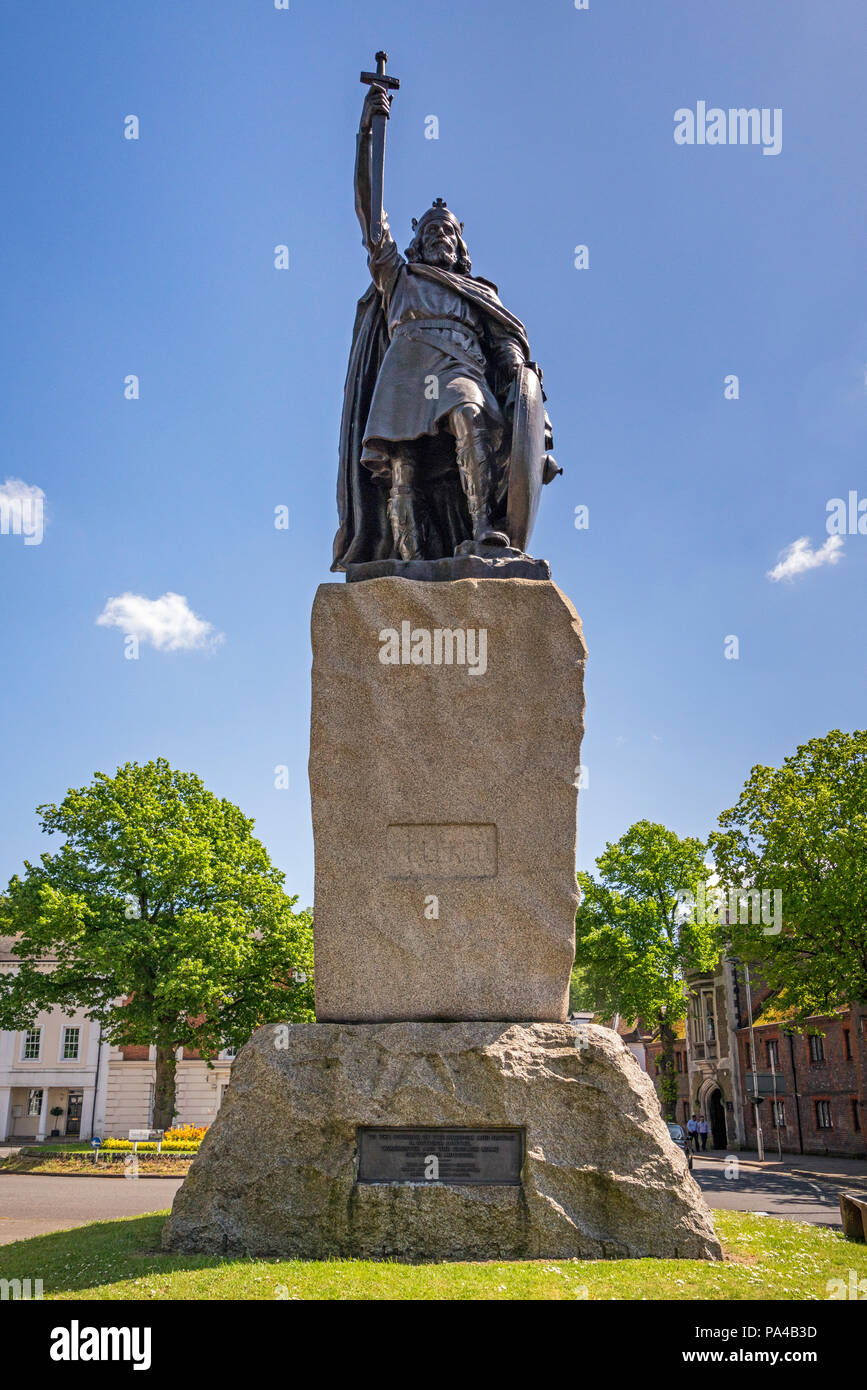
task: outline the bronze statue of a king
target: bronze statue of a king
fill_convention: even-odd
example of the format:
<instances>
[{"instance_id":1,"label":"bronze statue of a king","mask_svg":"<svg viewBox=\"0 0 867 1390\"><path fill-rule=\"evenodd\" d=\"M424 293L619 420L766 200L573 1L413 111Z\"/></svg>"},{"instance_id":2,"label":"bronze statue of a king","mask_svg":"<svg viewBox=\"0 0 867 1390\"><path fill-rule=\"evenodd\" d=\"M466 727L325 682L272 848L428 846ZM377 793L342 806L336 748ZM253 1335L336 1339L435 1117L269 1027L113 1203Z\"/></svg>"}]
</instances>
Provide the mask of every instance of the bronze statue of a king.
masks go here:
<instances>
[{"instance_id":1,"label":"bronze statue of a king","mask_svg":"<svg viewBox=\"0 0 867 1390\"><path fill-rule=\"evenodd\" d=\"M552 444L539 367L532 361L524 325L503 306L492 283L473 274L462 225L440 197L413 225L414 236L404 256L399 253L382 210L385 127L397 79L385 73L386 54L379 53L377 73L362 73L367 88L357 140L355 199L373 282L358 306L344 396L338 484L339 528L334 542L333 571L373 561L435 560L456 555L521 556L527 543L542 486L560 472L548 450Z\"/></svg>"}]
</instances>

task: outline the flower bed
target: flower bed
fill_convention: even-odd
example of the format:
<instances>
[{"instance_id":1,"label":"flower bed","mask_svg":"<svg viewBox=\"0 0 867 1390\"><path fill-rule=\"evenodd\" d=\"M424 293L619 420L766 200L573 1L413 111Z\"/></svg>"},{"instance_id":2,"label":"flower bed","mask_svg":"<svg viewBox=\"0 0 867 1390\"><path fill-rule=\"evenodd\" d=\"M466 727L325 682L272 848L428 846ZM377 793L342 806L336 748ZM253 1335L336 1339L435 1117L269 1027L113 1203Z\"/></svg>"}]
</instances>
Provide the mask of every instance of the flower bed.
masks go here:
<instances>
[{"instance_id":1,"label":"flower bed","mask_svg":"<svg viewBox=\"0 0 867 1390\"><path fill-rule=\"evenodd\" d=\"M186 1124L168 1129L165 1133L164 1140L172 1142L186 1140L198 1143L203 1139L209 1126L201 1125Z\"/></svg>"},{"instance_id":2,"label":"flower bed","mask_svg":"<svg viewBox=\"0 0 867 1390\"><path fill-rule=\"evenodd\" d=\"M136 1148L139 1153L147 1152L154 1153L158 1151L157 1141L133 1141L115 1138L108 1138L103 1142L100 1151L104 1153L115 1152L129 1152ZM161 1146L161 1153L196 1153L201 1141L189 1140L174 1140L168 1141L164 1139Z\"/></svg>"}]
</instances>

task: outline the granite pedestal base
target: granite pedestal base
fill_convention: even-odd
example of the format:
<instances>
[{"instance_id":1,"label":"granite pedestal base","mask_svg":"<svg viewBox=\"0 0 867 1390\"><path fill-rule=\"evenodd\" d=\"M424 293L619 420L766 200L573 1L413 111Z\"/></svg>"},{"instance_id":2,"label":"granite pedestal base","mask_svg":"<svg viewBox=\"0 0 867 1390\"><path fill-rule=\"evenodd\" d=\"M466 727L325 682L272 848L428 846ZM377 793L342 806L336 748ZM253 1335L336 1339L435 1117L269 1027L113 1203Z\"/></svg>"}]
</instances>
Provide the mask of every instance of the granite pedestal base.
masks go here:
<instances>
[{"instance_id":1,"label":"granite pedestal base","mask_svg":"<svg viewBox=\"0 0 867 1390\"><path fill-rule=\"evenodd\" d=\"M556 1024L411 1023L278 1025L259 1029L233 1065L231 1085L166 1222L162 1244L170 1251L261 1257L394 1259L411 1262L455 1260L605 1258L721 1258L709 1211L662 1119L652 1084L618 1036L607 1029ZM435 1164L439 1130L496 1140L498 1130L520 1135L520 1162L515 1181L475 1182L449 1180L450 1160ZM359 1168L359 1130L376 1130L383 1161L382 1131L392 1130L398 1146L385 1156L399 1172L401 1133L425 1129L425 1168L441 1178L367 1182ZM474 1176L493 1171L484 1156Z\"/></svg>"}]
</instances>

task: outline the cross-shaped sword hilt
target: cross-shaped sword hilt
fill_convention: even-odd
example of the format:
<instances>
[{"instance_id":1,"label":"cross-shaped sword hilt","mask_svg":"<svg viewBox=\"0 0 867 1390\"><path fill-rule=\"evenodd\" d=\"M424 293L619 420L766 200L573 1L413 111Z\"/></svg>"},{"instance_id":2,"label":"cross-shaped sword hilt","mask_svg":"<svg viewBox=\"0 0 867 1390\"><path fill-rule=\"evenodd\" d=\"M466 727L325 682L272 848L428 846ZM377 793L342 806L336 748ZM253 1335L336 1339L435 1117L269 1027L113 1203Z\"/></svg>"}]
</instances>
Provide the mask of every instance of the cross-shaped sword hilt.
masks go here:
<instances>
[{"instance_id":1,"label":"cross-shaped sword hilt","mask_svg":"<svg viewBox=\"0 0 867 1390\"><path fill-rule=\"evenodd\" d=\"M369 85L381 85L389 89L396 90L400 87L400 79L386 74L385 67L389 55L383 51L378 51L375 56L377 67L377 73L364 72L360 73L360 82Z\"/></svg>"}]
</instances>

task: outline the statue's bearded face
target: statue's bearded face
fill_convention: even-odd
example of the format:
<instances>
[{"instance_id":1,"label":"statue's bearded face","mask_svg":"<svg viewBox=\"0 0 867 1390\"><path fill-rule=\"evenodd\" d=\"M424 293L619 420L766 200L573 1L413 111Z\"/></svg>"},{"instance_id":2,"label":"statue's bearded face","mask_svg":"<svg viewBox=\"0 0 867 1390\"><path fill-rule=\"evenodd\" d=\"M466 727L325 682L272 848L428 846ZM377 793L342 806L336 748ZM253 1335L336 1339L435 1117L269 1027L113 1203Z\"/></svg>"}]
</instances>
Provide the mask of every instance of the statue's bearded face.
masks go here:
<instances>
[{"instance_id":1,"label":"statue's bearded face","mask_svg":"<svg viewBox=\"0 0 867 1390\"><path fill-rule=\"evenodd\" d=\"M424 228L421 239L421 255L424 263L450 270L458 261L458 237L457 230L452 221L435 219L429 222Z\"/></svg>"}]
</instances>

